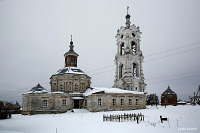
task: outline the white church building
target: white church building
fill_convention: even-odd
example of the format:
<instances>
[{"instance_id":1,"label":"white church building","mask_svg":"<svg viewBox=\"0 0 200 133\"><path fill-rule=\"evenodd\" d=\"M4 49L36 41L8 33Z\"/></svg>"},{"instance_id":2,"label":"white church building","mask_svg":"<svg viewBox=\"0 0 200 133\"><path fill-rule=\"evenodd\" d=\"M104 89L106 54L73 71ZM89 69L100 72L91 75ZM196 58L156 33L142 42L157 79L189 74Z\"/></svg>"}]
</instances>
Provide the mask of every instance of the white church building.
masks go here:
<instances>
[{"instance_id":1,"label":"white church building","mask_svg":"<svg viewBox=\"0 0 200 133\"><path fill-rule=\"evenodd\" d=\"M97 88L91 87L91 77L82 71L78 66L78 54L74 50L74 45L71 37L70 47L69 51L64 54L64 67L51 76L50 79L51 91L49 92L43 87L39 84L31 89L27 92L23 94L23 109L22 114L27 115L27 114L52 113L60 113L67 112L68 110L84 108L92 112L101 111L128 110L146 108L146 96L145 89L146 85L144 82L144 76L142 67L143 57L142 52L140 49L140 36L141 34L140 29L130 22L130 16L127 10L126 21L125 26L121 26L116 35L118 49L115 58L116 70L115 75L115 79L114 83L113 88Z\"/></svg>"}]
</instances>

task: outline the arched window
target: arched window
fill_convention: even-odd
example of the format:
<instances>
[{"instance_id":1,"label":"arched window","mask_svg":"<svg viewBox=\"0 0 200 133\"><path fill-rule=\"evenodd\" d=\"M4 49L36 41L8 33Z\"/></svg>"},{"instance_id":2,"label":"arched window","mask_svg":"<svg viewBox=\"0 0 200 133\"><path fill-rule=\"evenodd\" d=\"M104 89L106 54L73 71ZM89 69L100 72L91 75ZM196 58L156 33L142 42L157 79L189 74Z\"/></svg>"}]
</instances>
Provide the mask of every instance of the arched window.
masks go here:
<instances>
[{"instance_id":1,"label":"arched window","mask_svg":"<svg viewBox=\"0 0 200 133\"><path fill-rule=\"evenodd\" d=\"M122 63L119 67L119 78L121 78L123 73L123 65Z\"/></svg>"},{"instance_id":2,"label":"arched window","mask_svg":"<svg viewBox=\"0 0 200 133\"><path fill-rule=\"evenodd\" d=\"M136 77L137 75L137 70L136 63L133 63L133 76Z\"/></svg>"},{"instance_id":3,"label":"arched window","mask_svg":"<svg viewBox=\"0 0 200 133\"><path fill-rule=\"evenodd\" d=\"M132 36L135 37L135 35L136 34L132 33Z\"/></svg>"},{"instance_id":4,"label":"arched window","mask_svg":"<svg viewBox=\"0 0 200 133\"><path fill-rule=\"evenodd\" d=\"M133 54L136 54L136 49L137 51L136 44L134 41L131 41L131 48L133 52Z\"/></svg>"},{"instance_id":5,"label":"arched window","mask_svg":"<svg viewBox=\"0 0 200 133\"><path fill-rule=\"evenodd\" d=\"M124 53L124 44L123 42L120 46L120 55L123 55Z\"/></svg>"}]
</instances>

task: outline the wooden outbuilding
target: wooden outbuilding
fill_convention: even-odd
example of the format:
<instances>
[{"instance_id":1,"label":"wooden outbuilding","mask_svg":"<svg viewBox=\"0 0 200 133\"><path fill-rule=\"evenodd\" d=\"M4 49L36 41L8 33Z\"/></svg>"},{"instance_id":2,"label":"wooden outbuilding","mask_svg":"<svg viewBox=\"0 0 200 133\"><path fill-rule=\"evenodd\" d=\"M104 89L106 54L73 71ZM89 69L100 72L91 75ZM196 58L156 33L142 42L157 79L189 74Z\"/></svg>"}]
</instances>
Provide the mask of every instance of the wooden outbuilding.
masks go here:
<instances>
[{"instance_id":1,"label":"wooden outbuilding","mask_svg":"<svg viewBox=\"0 0 200 133\"><path fill-rule=\"evenodd\" d=\"M169 88L171 87L169 85L168 87L161 95L161 104L162 106L169 105L177 105L177 94Z\"/></svg>"}]
</instances>

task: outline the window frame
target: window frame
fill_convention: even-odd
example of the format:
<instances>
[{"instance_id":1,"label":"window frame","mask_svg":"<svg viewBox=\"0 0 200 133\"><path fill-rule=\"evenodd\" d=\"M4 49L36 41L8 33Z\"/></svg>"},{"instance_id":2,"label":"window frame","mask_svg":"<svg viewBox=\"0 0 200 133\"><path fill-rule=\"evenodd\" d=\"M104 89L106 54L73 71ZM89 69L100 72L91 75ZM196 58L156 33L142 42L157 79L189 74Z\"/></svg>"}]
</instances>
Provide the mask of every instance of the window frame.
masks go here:
<instances>
[{"instance_id":1,"label":"window frame","mask_svg":"<svg viewBox=\"0 0 200 133\"><path fill-rule=\"evenodd\" d=\"M138 107L139 103L139 98L136 98L136 104Z\"/></svg>"},{"instance_id":2,"label":"window frame","mask_svg":"<svg viewBox=\"0 0 200 133\"><path fill-rule=\"evenodd\" d=\"M128 103L129 101L129 106L130 106L134 103L132 102L133 100L129 98Z\"/></svg>"},{"instance_id":3,"label":"window frame","mask_svg":"<svg viewBox=\"0 0 200 133\"><path fill-rule=\"evenodd\" d=\"M48 100L47 99L43 99L43 105L42 103L43 107L48 107Z\"/></svg>"},{"instance_id":4,"label":"window frame","mask_svg":"<svg viewBox=\"0 0 200 133\"><path fill-rule=\"evenodd\" d=\"M122 97L120 100L120 105L123 106L124 106L124 99Z\"/></svg>"},{"instance_id":5,"label":"window frame","mask_svg":"<svg viewBox=\"0 0 200 133\"><path fill-rule=\"evenodd\" d=\"M97 102L98 106L102 106L102 99L100 98L98 98Z\"/></svg>"},{"instance_id":6,"label":"window frame","mask_svg":"<svg viewBox=\"0 0 200 133\"><path fill-rule=\"evenodd\" d=\"M116 106L116 98L113 98L112 101L112 105L115 106Z\"/></svg>"},{"instance_id":7,"label":"window frame","mask_svg":"<svg viewBox=\"0 0 200 133\"><path fill-rule=\"evenodd\" d=\"M77 84L75 84L75 86L74 90L77 91L79 90L79 85Z\"/></svg>"},{"instance_id":8,"label":"window frame","mask_svg":"<svg viewBox=\"0 0 200 133\"><path fill-rule=\"evenodd\" d=\"M66 99L62 99L62 106L65 107L67 106L67 100ZM64 101L65 101L65 102L64 103Z\"/></svg>"}]
</instances>

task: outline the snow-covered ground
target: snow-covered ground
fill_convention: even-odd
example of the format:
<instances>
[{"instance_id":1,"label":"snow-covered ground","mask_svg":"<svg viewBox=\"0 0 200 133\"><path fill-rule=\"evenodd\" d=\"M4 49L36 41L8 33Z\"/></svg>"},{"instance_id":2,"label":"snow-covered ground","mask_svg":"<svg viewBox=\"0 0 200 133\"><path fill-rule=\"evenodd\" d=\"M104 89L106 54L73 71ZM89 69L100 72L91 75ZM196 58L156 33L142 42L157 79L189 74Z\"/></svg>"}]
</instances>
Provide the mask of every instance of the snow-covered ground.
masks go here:
<instances>
[{"instance_id":1,"label":"snow-covered ground","mask_svg":"<svg viewBox=\"0 0 200 133\"><path fill-rule=\"evenodd\" d=\"M0 133L56 133L56 128L58 133L71 133L69 132L78 133L135 133L133 132L142 133L158 132L161 133L175 133L179 132L188 133L200 133L200 106L182 105L178 106L167 106L167 108L158 106L158 110L155 106L148 106L147 109L126 111L99 112L92 113L87 111L83 109L75 110L75 113L69 112L62 114L42 114L29 116L17 115L13 115L11 119L4 120L0 120ZM103 122L103 114L112 114L135 113L141 113L145 115L145 120L138 124L134 121L118 122ZM167 117L169 121L160 122L160 115Z\"/></svg>"}]
</instances>

